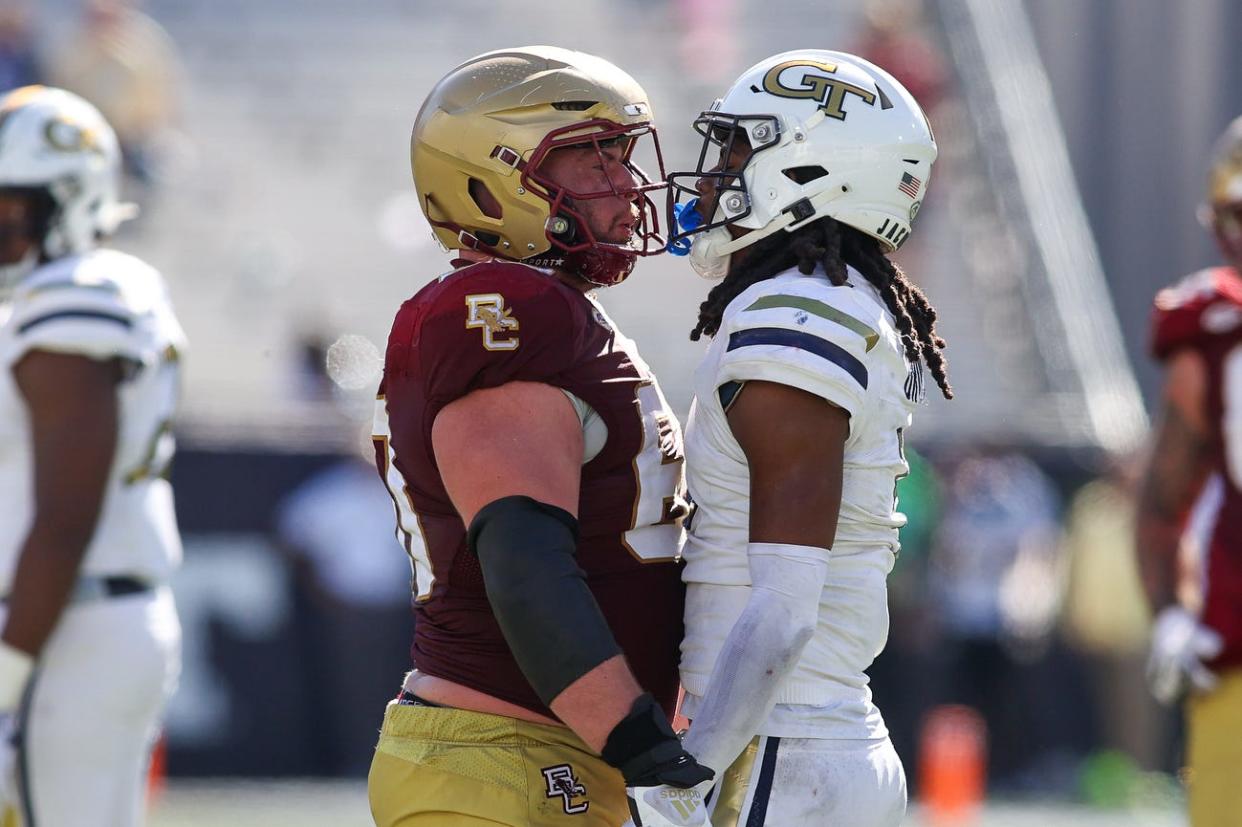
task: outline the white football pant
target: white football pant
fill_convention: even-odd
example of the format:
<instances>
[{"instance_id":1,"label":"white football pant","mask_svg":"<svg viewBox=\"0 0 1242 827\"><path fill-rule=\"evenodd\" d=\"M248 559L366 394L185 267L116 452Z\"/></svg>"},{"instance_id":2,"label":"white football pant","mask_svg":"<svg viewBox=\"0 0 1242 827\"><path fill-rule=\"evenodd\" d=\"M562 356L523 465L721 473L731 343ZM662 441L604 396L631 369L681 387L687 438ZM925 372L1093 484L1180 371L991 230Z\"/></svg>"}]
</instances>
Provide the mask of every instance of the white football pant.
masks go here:
<instances>
[{"instance_id":1,"label":"white football pant","mask_svg":"<svg viewBox=\"0 0 1242 827\"><path fill-rule=\"evenodd\" d=\"M68 606L38 662L21 720L22 745L14 762L15 778L5 779L4 788L17 796L7 803L22 816L22 827L137 827L145 821L148 765L161 714L178 678L180 655L180 628L171 592L166 586L144 593L83 601Z\"/></svg>"},{"instance_id":2,"label":"white football pant","mask_svg":"<svg viewBox=\"0 0 1242 827\"><path fill-rule=\"evenodd\" d=\"M712 827L896 827L901 824L907 804L905 773L890 740L795 739L761 736L722 777L709 805ZM744 765L754 758L747 771Z\"/></svg>"}]
</instances>

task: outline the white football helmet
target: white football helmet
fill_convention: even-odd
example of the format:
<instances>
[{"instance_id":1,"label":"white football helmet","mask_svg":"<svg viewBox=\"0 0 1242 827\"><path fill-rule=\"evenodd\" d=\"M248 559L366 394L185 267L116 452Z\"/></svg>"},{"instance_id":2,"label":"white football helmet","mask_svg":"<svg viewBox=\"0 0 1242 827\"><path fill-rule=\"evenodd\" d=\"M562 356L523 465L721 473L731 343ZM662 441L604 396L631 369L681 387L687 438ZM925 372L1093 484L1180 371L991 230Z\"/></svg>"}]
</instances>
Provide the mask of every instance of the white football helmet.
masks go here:
<instances>
[{"instance_id":1,"label":"white football helmet","mask_svg":"<svg viewBox=\"0 0 1242 827\"><path fill-rule=\"evenodd\" d=\"M75 94L51 87L29 86L13 90L0 99L0 189L44 190L51 198L54 206L42 234L40 255L45 261L86 251L95 246L99 238L112 234L123 220L136 214L135 206L119 202L120 152L115 132L95 107ZM25 274L3 273L0 280L11 280Z\"/></svg>"},{"instance_id":2,"label":"white football helmet","mask_svg":"<svg viewBox=\"0 0 1242 827\"><path fill-rule=\"evenodd\" d=\"M725 95L695 121L695 129L705 136L696 171L670 174L670 221L675 233L673 240L691 238L691 264L709 278L726 274L730 254L780 230L791 231L826 215L876 238L887 253L899 248L908 237L927 188L937 148L929 122L914 98L892 75L864 59L842 52L800 49L770 57L744 72ZM699 178L715 179L718 196L714 214L706 221L678 201L698 196L695 185ZM739 177L714 168L713 145L726 157L742 131L752 150ZM752 231L733 239L726 224Z\"/></svg>"}]
</instances>

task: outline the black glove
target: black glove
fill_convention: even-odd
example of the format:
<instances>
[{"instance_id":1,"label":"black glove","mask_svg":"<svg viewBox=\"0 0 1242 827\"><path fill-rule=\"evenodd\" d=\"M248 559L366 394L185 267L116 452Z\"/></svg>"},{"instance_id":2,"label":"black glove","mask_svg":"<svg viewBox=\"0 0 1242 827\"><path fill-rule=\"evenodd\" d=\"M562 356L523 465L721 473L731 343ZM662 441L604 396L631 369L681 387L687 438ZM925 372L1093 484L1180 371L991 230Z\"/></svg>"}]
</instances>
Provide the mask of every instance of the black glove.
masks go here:
<instances>
[{"instance_id":1,"label":"black glove","mask_svg":"<svg viewBox=\"0 0 1242 827\"><path fill-rule=\"evenodd\" d=\"M640 787L663 785L684 789L696 786L715 777L712 770L699 764L684 748L653 696L645 692L635 702L630 712L610 733L601 754L606 762L621 771L627 786Z\"/></svg>"}]
</instances>

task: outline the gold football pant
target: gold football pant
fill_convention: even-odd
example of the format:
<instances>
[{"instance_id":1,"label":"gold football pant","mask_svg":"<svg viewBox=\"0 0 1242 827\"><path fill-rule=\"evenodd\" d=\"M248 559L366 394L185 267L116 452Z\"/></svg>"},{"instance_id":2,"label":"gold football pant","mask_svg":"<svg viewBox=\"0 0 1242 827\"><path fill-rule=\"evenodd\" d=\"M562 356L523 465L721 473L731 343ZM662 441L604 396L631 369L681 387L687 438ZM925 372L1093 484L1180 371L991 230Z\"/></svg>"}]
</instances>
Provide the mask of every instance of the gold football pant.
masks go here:
<instances>
[{"instance_id":1,"label":"gold football pant","mask_svg":"<svg viewBox=\"0 0 1242 827\"><path fill-rule=\"evenodd\" d=\"M1218 686L1209 693L1192 695L1187 702L1188 743L1187 748L1188 769L1187 782L1190 814L1192 827L1237 827L1242 817L1242 683L1242 667L1220 673Z\"/></svg>"},{"instance_id":2,"label":"gold football pant","mask_svg":"<svg viewBox=\"0 0 1242 827\"><path fill-rule=\"evenodd\" d=\"M629 818L622 775L618 774L567 728L529 723L506 717L448 708L405 705L389 702L367 783L373 818L379 827L616 827Z\"/></svg>"}]
</instances>

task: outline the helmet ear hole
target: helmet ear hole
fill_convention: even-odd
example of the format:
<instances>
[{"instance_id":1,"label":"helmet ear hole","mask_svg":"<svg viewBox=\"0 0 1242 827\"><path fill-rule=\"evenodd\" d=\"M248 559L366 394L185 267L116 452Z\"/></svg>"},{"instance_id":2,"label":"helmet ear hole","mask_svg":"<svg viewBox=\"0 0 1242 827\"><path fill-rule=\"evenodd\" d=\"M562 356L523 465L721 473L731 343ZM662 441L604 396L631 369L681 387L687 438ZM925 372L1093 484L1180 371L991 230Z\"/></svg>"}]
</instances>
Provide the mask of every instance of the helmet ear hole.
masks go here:
<instances>
[{"instance_id":1,"label":"helmet ear hole","mask_svg":"<svg viewBox=\"0 0 1242 827\"><path fill-rule=\"evenodd\" d=\"M781 173L794 182L800 185L804 185L819 178L826 177L829 173L823 166L815 165L808 165L783 169Z\"/></svg>"},{"instance_id":2,"label":"helmet ear hole","mask_svg":"<svg viewBox=\"0 0 1242 827\"><path fill-rule=\"evenodd\" d=\"M468 184L468 192L471 199L485 217L500 220L503 216L503 210L500 203L481 180L469 177Z\"/></svg>"}]
</instances>

